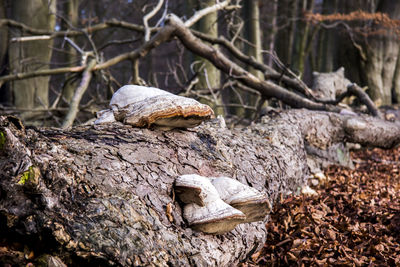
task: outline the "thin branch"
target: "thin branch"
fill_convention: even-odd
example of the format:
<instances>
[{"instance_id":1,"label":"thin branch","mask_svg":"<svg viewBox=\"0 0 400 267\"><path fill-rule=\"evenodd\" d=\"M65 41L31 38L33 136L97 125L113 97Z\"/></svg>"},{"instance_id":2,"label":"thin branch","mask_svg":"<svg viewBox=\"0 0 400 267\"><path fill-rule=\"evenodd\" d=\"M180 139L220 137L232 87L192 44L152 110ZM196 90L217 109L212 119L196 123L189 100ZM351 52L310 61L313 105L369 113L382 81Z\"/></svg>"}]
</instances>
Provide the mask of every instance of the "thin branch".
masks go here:
<instances>
[{"instance_id":1,"label":"thin branch","mask_svg":"<svg viewBox=\"0 0 400 267\"><path fill-rule=\"evenodd\" d=\"M129 38L131 39L117 40L113 40L104 44L100 47L97 49L100 51L104 49L109 46L114 45L131 44L132 44L142 39L140 38Z\"/></svg>"},{"instance_id":2,"label":"thin branch","mask_svg":"<svg viewBox=\"0 0 400 267\"><path fill-rule=\"evenodd\" d=\"M150 40L150 36L151 32L149 27L148 24L148 20L154 16L160 9L162 6L164 2L164 0L159 0L155 8L143 17L143 21L145 33L144 36L144 41L146 42Z\"/></svg>"},{"instance_id":3,"label":"thin branch","mask_svg":"<svg viewBox=\"0 0 400 267\"><path fill-rule=\"evenodd\" d=\"M91 58L92 59L88 59L88 63L83 73L82 79L80 84L76 90L72 98L68 113L67 114L63 122L62 127L63 128L67 128L71 126L72 126L73 122L74 121L79 110L79 104L81 100L83 95L87 89L91 80L92 76L92 72L96 64L96 60Z\"/></svg>"},{"instance_id":4,"label":"thin branch","mask_svg":"<svg viewBox=\"0 0 400 267\"><path fill-rule=\"evenodd\" d=\"M80 29L75 30L55 31L34 28L27 25L23 23L9 19L0 19L0 27L7 25L9 27L14 27L22 29L25 32L34 35L50 36L45 38L52 39L58 37L64 38L66 36L70 37L83 35L86 33L92 33L101 30L107 29L113 27L117 27L138 32L144 32L144 27L140 25L127 22L123 21L113 20L106 21L95 25ZM151 28L151 32L157 31L161 28Z\"/></svg>"},{"instance_id":5,"label":"thin branch","mask_svg":"<svg viewBox=\"0 0 400 267\"><path fill-rule=\"evenodd\" d=\"M68 67L52 69L40 70L32 72L26 73L20 73L3 76L0 77L0 88L5 82L9 81L14 80L26 79L41 76L46 76L58 74L69 73L81 72L84 70L84 66L78 66L76 67Z\"/></svg>"},{"instance_id":6,"label":"thin branch","mask_svg":"<svg viewBox=\"0 0 400 267\"><path fill-rule=\"evenodd\" d=\"M84 54L84 51L74 42L69 38L67 37L65 37L65 40L77 51L82 55Z\"/></svg>"},{"instance_id":7,"label":"thin branch","mask_svg":"<svg viewBox=\"0 0 400 267\"><path fill-rule=\"evenodd\" d=\"M376 117L383 118L383 117L379 110L375 105L374 103L370 98L367 93L362 90L357 84L353 83L349 85L348 84L347 88L350 94L352 94L358 97L361 102L366 105L369 111L372 115Z\"/></svg>"},{"instance_id":8,"label":"thin branch","mask_svg":"<svg viewBox=\"0 0 400 267\"><path fill-rule=\"evenodd\" d=\"M184 24L185 26L189 28L192 26L203 17L209 14L225 8L227 8L227 7L230 2L230 0L226 0L226 1L210 6L195 12L192 17L185 21ZM236 5L235 6L231 6L228 8L239 8L242 6Z\"/></svg>"},{"instance_id":9,"label":"thin branch","mask_svg":"<svg viewBox=\"0 0 400 267\"><path fill-rule=\"evenodd\" d=\"M48 40L52 39L51 36L45 35L40 35L38 36L29 36L15 37L10 40L12 42L24 42L40 40Z\"/></svg>"}]
</instances>

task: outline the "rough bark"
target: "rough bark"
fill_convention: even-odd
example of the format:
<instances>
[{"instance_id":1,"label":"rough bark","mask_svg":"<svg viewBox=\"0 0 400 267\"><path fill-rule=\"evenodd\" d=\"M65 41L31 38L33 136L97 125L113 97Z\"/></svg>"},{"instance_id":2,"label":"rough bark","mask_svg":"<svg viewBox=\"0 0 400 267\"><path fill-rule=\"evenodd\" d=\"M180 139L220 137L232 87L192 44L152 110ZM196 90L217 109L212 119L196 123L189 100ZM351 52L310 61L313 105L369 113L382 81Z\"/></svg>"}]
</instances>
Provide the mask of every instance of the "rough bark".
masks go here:
<instances>
[{"instance_id":1,"label":"rough bark","mask_svg":"<svg viewBox=\"0 0 400 267\"><path fill-rule=\"evenodd\" d=\"M57 256L67 264L128 265L183 266L231 266L238 263L263 246L267 234L263 222L239 225L233 232L222 235L209 235L191 230L182 216L181 203L174 197L173 186L175 178L180 175L193 173L208 176L229 176L268 194L272 204L280 195L298 191L308 175L305 150L323 151L343 141L356 142L373 146L390 147L400 142L400 128L395 124L368 117L361 117L303 110L292 110L265 117L261 123L244 129L227 130L216 120L190 130L179 130L165 131L135 128L116 123L104 125L76 127L68 131L53 129L24 128L16 118L0 117L0 228L10 241L21 241L38 255L42 253ZM168 219L167 205L171 207L172 220Z\"/></svg>"},{"instance_id":2,"label":"rough bark","mask_svg":"<svg viewBox=\"0 0 400 267\"><path fill-rule=\"evenodd\" d=\"M1 131L5 137L1 152L0 169L3 174L0 184L2 200L0 206L2 228L11 233L19 232L56 246L61 251L58 255L66 262L77 261L100 262L105 265L110 262L125 265L199 265L230 266L237 263L262 246L267 233L262 222L241 225L228 234L214 236L192 231L183 220L181 206L174 198L173 187L174 179L181 174L196 173L207 176L229 176L269 194L271 200L288 191L296 191L306 177L305 153L301 150L302 142L299 134L285 124L269 127L252 128L247 131L231 131L212 124L191 130L160 131L134 128L117 124L104 126L74 128L69 132L47 129L20 131L3 117ZM166 206L171 203L174 221L170 222L166 214ZM25 171L28 180L23 184L18 184Z\"/></svg>"}]
</instances>

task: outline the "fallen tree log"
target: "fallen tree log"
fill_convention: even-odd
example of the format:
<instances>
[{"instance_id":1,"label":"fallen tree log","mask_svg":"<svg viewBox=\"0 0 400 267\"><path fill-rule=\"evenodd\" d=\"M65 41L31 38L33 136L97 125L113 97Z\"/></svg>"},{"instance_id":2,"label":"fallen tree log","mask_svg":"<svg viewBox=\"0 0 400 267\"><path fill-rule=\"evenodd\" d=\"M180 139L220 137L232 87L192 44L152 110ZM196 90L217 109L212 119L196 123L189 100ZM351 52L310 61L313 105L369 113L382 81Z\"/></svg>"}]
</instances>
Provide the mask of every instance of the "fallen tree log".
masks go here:
<instances>
[{"instance_id":1,"label":"fallen tree log","mask_svg":"<svg viewBox=\"0 0 400 267\"><path fill-rule=\"evenodd\" d=\"M173 187L174 181L179 175L195 173L205 176L229 176L268 194L271 203L276 202L280 195L297 192L304 183L308 174L305 143L322 148L321 144L346 140L357 141L365 137L358 126L357 131L349 131L353 125L367 124L373 126L378 120L368 117L362 118L324 112L312 112L304 110L294 110L280 113L248 128L229 130L217 119L190 130L177 130L165 131L135 128L117 123L73 128L69 131L49 128L24 128L17 119L9 117L0 117L0 228L9 242L22 242L38 255L49 255L57 257L67 264L129 265L151 265L164 266L193 265L204 266L208 265L229 266L237 264L262 247L267 234L263 222L241 224L225 235L210 235L192 230L182 216L182 203L175 199ZM385 146L399 144L399 127L380 120L381 132L363 143L373 145ZM350 119L360 122L348 123Z\"/></svg>"}]
</instances>

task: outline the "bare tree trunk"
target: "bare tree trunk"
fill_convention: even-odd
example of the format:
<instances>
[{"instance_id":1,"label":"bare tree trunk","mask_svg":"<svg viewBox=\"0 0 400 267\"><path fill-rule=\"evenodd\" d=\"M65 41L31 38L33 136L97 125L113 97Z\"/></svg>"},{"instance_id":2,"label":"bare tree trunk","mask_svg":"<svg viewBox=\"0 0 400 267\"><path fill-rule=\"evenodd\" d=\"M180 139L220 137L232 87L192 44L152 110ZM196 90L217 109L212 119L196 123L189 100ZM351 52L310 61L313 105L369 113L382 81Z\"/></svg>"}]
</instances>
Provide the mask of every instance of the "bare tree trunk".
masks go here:
<instances>
[{"instance_id":1,"label":"bare tree trunk","mask_svg":"<svg viewBox=\"0 0 400 267\"><path fill-rule=\"evenodd\" d=\"M393 79L393 88L392 93L394 94L395 98L395 102L398 104L400 104L400 46L397 58L397 62L395 71Z\"/></svg>"},{"instance_id":2,"label":"bare tree trunk","mask_svg":"<svg viewBox=\"0 0 400 267\"><path fill-rule=\"evenodd\" d=\"M243 4L245 27L244 36L250 43L245 46L247 54L255 59L260 62L263 62L261 51L262 49L261 45L262 33L260 30L260 21L259 0L245 0ZM250 67L248 71L260 79L263 79L263 73L251 67Z\"/></svg>"},{"instance_id":3,"label":"bare tree trunk","mask_svg":"<svg viewBox=\"0 0 400 267\"><path fill-rule=\"evenodd\" d=\"M365 64L366 75L371 97L378 105L390 105L392 102L392 92L393 79L395 72L399 47L397 37L393 40L389 37L370 40L366 47L366 49L368 58Z\"/></svg>"},{"instance_id":4,"label":"bare tree trunk","mask_svg":"<svg viewBox=\"0 0 400 267\"><path fill-rule=\"evenodd\" d=\"M210 95L211 101L206 99L201 99L201 102L210 105L213 109L216 115L222 115L225 113L222 104L222 96L216 92L221 86L220 81L220 71L209 61L199 57L194 57L197 62L196 66L199 72L199 81L195 88L202 89L206 89L210 90ZM206 33L214 37L218 37L218 13L214 12L205 16L197 23L197 27L200 32ZM215 0L207 0L205 1L198 1L198 7L203 8L214 5L216 3Z\"/></svg>"},{"instance_id":5,"label":"bare tree trunk","mask_svg":"<svg viewBox=\"0 0 400 267\"><path fill-rule=\"evenodd\" d=\"M272 16L270 17L271 21L271 31L269 34L269 42L268 49L272 54L275 50L276 35L278 30L277 24L278 8L278 0L274 0L272 4ZM272 67L273 65L273 58L274 57L270 56L268 58L268 66ZM266 36L264 36L264 39L266 39Z\"/></svg>"},{"instance_id":6,"label":"bare tree trunk","mask_svg":"<svg viewBox=\"0 0 400 267\"><path fill-rule=\"evenodd\" d=\"M330 72L334 71L335 46L337 45L334 40L335 38L335 30L321 29L318 44L319 48L317 61L318 59L317 69L313 69L322 72ZM337 6L337 0L333 1L323 1L323 14L332 14L337 12L336 4Z\"/></svg>"},{"instance_id":7,"label":"bare tree trunk","mask_svg":"<svg viewBox=\"0 0 400 267\"><path fill-rule=\"evenodd\" d=\"M72 27L78 27L79 19L79 4L80 0L68 0L63 5L66 16L67 22L64 22L63 25L64 30L70 29L72 25ZM66 104L69 104L74 94L74 92L78 84L78 79L74 79L70 76L69 78L67 75L66 82L63 89L62 97ZM78 55L76 50L70 44L66 42L66 51L67 53L66 58L66 62L68 62L68 66L77 66L76 62L79 61ZM71 37L71 40L76 43L77 38Z\"/></svg>"},{"instance_id":8,"label":"bare tree trunk","mask_svg":"<svg viewBox=\"0 0 400 267\"><path fill-rule=\"evenodd\" d=\"M277 45L276 44L278 56L286 66L291 66L293 53L294 41L296 26L297 22L296 21L298 6L298 0L286 0L278 2L278 14L286 15L284 20L280 19L277 27L285 25L285 28L279 31L278 30Z\"/></svg>"},{"instance_id":9,"label":"bare tree trunk","mask_svg":"<svg viewBox=\"0 0 400 267\"><path fill-rule=\"evenodd\" d=\"M20 42L10 43L9 54L9 59L11 72L25 72L44 68L47 69L51 59L52 51L49 47L52 43L51 39L31 42ZM30 25L35 28L53 30L55 25L56 0L49 1L45 0L35 0L29 1L19 0L11 1L12 17L18 21ZM15 107L32 109L40 107L47 108L48 104L49 77L39 77L30 79L13 81L12 86ZM23 36L25 34L17 29L11 33L11 37ZM34 114L30 112L22 116L26 118Z\"/></svg>"},{"instance_id":10,"label":"bare tree trunk","mask_svg":"<svg viewBox=\"0 0 400 267\"><path fill-rule=\"evenodd\" d=\"M244 16L245 25L244 36L249 42L245 47L247 55L252 56L257 62L263 63L263 59L261 51L262 49L261 45L262 33L260 30L260 19L259 0L245 0L243 4ZM242 98L246 100L246 104L250 106L255 106L259 100L260 102L259 96L252 94L248 92L244 91ZM262 72L250 66L248 69L249 72L260 79L260 80L264 80L264 76ZM248 110L246 113L246 117L251 117L255 112Z\"/></svg>"},{"instance_id":11,"label":"bare tree trunk","mask_svg":"<svg viewBox=\"0 0 400 267\"><path fill-rule=\"evenodd\" d=\"M302 75L304 74L306 58L307 58L307 44L311 39L309 35L310 27L310 22L299 22L298 25L298 29L296 33L296 53L292 63L294 69L298 71ZM301 12L307 11L308 12L312 12L314 8L314 0L302 0L301 5ZM301 16L301 14L298 15Z\"/></svg>"},{"instance_id":12,"label":"bare tree trunk","mask_svg":"<svg viewBox=\"0 0 400 267\"><path fill-rule=\"evenodd\" d=\"M298 6L298 0L289 0L290 4L289 5L289 25L288 34L287 38L288 38L287 55L287 63L290 67L293 63L293 55L295 36L297 24L296 20L297 16Z\"/></svg>"},{"instance_id":13,"label":"bare tree trunk","mask_svg":"<svg viewBox=\"0 0 400 267\"><path fill-rule=\"evenodd\" d=\"M6 56L8 45L8 27L4 26L0 28L0 75L5 74L7 69L6 64ZM0 86L0 103L5 103L9 104L11 102L9 89L8 86ZM0 1L0 19L6 19L6 16L5 1Z\"/></svg>"},{"instance_id":14,"label":"bare tree trunk","mask_svg":"<svg viewBox=\"0 0 400 267\"><path fill-rule=\"evenodd\" d=\"M0 68L3 68L4 61L7 50L8 42L8 27L5 26L0 28ZM5 19L6 17L5 1L0 1L0 19Z\"/></svg>"},{"instance_id":15,"label":"bare tree trunk","mask_svg":"<svg viewBox=\"0 0 400 267\"><path fill-rule=\"evenodd\" d=\"M358 51L354 48L347 53L343 53L344 49L339 47L341 53L337 61L344 63L350 76L348 77L353 81L368 86L371 97L378 105L390 105L392 102L392 92L393 81L399 50L398 37L394 32L386 29L377 28L378 26L371 28L371 31L378 30L388 30L385 32L376 34L372 33L365 37L355 39L362 47L365 58L359 55L356 59L354 56ZM386 13L392 19L400 19L400 2L387 0L380 1L366 1L362 2L352 1L342 1L340 5L345 8L340 11L345 12L359 9L369 12L379 12ZM348 41L344 43L352 45L352 43ZM350 33L355 37L357 33ZM347 35L343 37L349 39ZM364 39L363 43L359 39ZM362 81L358 82L359 78Z\"/></svg>"}]
</instances>

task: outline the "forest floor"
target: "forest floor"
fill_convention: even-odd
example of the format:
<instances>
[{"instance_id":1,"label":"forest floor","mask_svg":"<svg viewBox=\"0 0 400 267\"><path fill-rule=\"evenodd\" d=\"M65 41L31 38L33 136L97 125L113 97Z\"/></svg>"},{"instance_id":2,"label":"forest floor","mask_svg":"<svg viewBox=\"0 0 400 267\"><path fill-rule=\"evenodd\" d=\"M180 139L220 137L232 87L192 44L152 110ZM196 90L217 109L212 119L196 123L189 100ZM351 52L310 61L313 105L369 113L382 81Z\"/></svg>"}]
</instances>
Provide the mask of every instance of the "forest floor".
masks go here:
<instances>
[{"instance_id":1,"label":"forest floor","mask_svg":"<svg viewBox=\"0 0 400 267\"><path fill-rule=\"evenodd\" d=\"M276 206L270 220L266 225L269 233L268 238L263 249L252 256L252 260L242 265L247 266L391 266L400 266L400 148L390 150L372 149L352 152L352 157L355 164L355 170L338 167L331 167L324 172L327 177L326 183L320 183L315 189L319 195L313 196L293 196L283 200L280 204Z\"/></svg>"}]
</instances>

